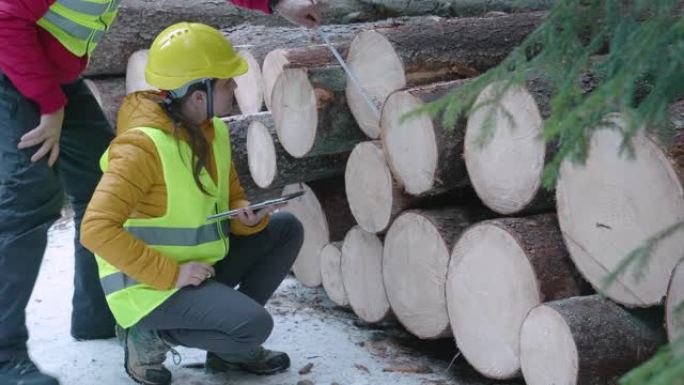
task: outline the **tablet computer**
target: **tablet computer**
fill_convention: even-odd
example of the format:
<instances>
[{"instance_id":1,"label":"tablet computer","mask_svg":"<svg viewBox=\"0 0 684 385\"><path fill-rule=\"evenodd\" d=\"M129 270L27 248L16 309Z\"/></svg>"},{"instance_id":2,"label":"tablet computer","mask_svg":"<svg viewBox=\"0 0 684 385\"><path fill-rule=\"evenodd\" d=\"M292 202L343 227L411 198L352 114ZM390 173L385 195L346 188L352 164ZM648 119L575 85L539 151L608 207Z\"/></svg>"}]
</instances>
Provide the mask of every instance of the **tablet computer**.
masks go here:
<instances>
[{"instance_id":1,"label":"tablet computer","mask_svg":"<svg viewBox=\"0 0 684 385\"><path fill-rule=\"evenodd\" d=\"M238 216L238 212L244 209L248 208L255 212L266 207L283 203L287 202L291 200L302 196L305 192L305 190L301 190L290 194L285 195L280 197L267 200L244 207L224 212L211 215L206 219L210 220L223 219L227 219L234 218Z\"/></svg>"}]
</instances>

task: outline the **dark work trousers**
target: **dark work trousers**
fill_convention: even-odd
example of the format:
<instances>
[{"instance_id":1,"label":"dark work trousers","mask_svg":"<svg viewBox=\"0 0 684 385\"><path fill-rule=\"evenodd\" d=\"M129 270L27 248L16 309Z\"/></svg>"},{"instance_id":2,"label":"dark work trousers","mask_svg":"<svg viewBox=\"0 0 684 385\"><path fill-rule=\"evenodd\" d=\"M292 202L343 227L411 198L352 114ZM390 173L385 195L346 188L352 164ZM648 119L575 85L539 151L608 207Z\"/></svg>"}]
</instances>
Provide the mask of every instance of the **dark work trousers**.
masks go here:
<instances>
[{"instance_id":1,"label":"dark work trousers","mask_svg":"<svg viewBox=\"0 0 684 385\"><path fill-rule=\"evenodd\" d=\"M5 75L0 72L0 362L25 353L28 333L25 323L25 308L32 292L46 247L48 229L59 216L66 194L75 212L75 265L73 307L71 322L71 335L78 339L103 338L113 336L114 320L105 301L93 255L79 243L80 225L85 209L100 178L99 159L113 137L113 132L96 101L82 80L63 86L68 101L61 135L59 160L52 169L47 163L48 156L33 164L30 159L40 146L22 150L16 149L21 137L39 124L40 114L35 104L21 95Z\"/></svg>"},{"instance_id":2,"label":"dark work trousers","mask_svg":"<svg viewBox=\"0 0 684 385\"><path fill-rule=\"evenodd\" d=\"M267 339L273 329L273 320L264 306L287 274L298 254L303 242L303 226L291 213L278 213L273 215L269 225L260 233L250 236L231 236L229 253L226 258L215 264L216 276L197 287L188 287L181 289L139 323L142 328L158 330L164 339L172 344L195 348L217 353L235 353L259 346ZM234 289L239 283L239 289Z\"/></svg>"}]
</instances>

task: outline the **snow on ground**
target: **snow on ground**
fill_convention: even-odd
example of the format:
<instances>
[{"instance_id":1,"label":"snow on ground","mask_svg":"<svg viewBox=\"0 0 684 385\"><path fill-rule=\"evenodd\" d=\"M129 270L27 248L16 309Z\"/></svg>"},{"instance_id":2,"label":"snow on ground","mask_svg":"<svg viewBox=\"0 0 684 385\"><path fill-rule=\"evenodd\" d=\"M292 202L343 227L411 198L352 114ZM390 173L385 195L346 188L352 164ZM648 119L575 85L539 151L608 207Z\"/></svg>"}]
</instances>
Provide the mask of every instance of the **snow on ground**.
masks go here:
<instances>
[{"instance_id":1,"label":"snow on ground","mask_svg":"<svg viewBox=\"0 0 684 385\"><path fill-rule=\"evenodd\" d=\"M322 289L305 288L292 278L288 276L267 306L275 320L275 330L265 346L288 352L292 360L292 367L284 373L265 377L234 372L217 375L206 374L202 369L188 368L184 365L203 363L204 352L193 349L178 348L182 356L182 365L174 365L170 353L166 363L174 377L173 384L194 385L249 385L253 384L276 385L372 385L381 384L404 385L480 385L502 383L484 379L474 374L462 357L453 358L457 353L451 340L427 342L418 340L408 335L393 321L380 325L368 325L360 321L351 311L336 306L329 301ZM123 351L115 340L76 342L69 336L73 271L73 226L71 221L62 220L51 229L48 247L38 281L27 311L30 336L29 346L32 357L46 372L57 375L63 385L127 385L134 384L123 371ZM309 373L299 374L300 370L313 363Z\"/></svg>"}]
</instances>

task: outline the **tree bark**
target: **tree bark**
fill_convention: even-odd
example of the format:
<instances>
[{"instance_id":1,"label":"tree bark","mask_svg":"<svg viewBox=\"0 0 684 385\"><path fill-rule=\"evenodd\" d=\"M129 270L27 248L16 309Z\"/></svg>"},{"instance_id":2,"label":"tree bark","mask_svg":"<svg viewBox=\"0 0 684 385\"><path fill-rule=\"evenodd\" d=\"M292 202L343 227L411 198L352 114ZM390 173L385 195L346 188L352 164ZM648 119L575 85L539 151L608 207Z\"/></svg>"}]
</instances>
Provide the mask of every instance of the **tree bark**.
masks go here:
<instances>
[{"instance_id":1,"label":"tree bark","mask_svg":"<svg viewBox=\"0 0 684 385\"><path fill-rule=\"evenodd\" d=\"M383 247L382 240L375 235L355 226L349 231L344 240L342 248L342 263L341 263L343 283L346 290L350 305L357 316L368 323L375 323L385 320L390 316L391 312L382 277L382 259Z\"/></svg>"},{"instance_id":2,"label":"tree bark","mask_svg":"<svg viewBox=\"0 0 684 385\"><path fill-rule=\"evenodd\" d=\"M421 339L434 339L447 337L451 335L447 310L447 302L445 288L451 248L460 235L473 221L473 214L461 208L447 208L449 209L411 210L402 213L393 223L386 234L383 255L383 278L388 298L393 312L408 331Z\"/></svg>"},{"instance_id":3,"label":"tree bark","mask_svg":"<svg viewBox=\"0 0 684 385\"><path fill-rule=\"evenodd\" d=\"M248 44L259 36L259 30L264 30L263 26L278 26L287 31L303 30L293 26L283 18L275 15L267 15L261 12L241 9L222 0L207 0L190 4L183 0L169 0L162 2L151 0L124 0L119 7L119 14L112 27L96 50L88 65L87 75L119 75L125 72L127 58L137 50L149 48L156 35L170 25L181 21L205 23L224 30L229 36L234 29L237 33L233 42L236 45ZM337 23L356 20L347 18L348 14L357 10L349 7L348 1L327 1L319 1L324 19L328 23ZM250 25L258 25L254 33L243 31ZM370 17L369 20L383 19L387 17L376 13L376 17Z\"/></svg>"},{"instance_id":4,"label":"tree bark","mask_svg":"<svg viewBox=\"0 0 684 385\"><path fill-rule=\"evenodd\" d=\"M457 0L435 1L387 0L362 0L363 3L374 5L390 14L414 15L415 14L430 14L445 17L462 17L486 15L488 13L506 13L521 12L547 9L555 3L555 0L526 0L522 1L512 0Z\"/></svg>"},{"instance_id":5,"label":"tree bark","mask_svg":"<svg viewBox=\"0 0 684 385\"><path fill-rule=\"evenodd\" d=\"M464 233L453 248L446 287L446 294L451 325L460 350L471 365L483 375L496 379L508 379L516 377L520 370L518 333L525 317L532 308L544 302L582 294L583 282L569 258L554 214L545 214L524 218L505 218L485 221L473 226Z\"/></svg>"},{"instance_id":6,"label":"tree bark","mask_svg":"<svg viewBox=\"0 0 684 385\"><path fill-rule=\"evenodd\" d=\"M358 142L362 141L365 137L356 124L347 105L344 91L345 87L344 72L326 46L316 46L303 49L290 50L283 53L289 63L284 66L283 71L274 85L271 108L276 125L278 136L283 146L292 156L299 157L350 151Z\"/></svg>"},{"instance_id":7,"label":"tree bark","mask_svg":"<svg viewBox=\"0 0 684 385\"><path fill-rule=\"evenodd\" d=\"M331 242L335 242L342 241L350 229L356 225L354 218L349 208L348 201L344 188L344 180L340 177L333 177L309 182L310 186L316 194L326 215Z\"/></svg>"},{"instance_id":8,"label":"tree bark","mask_svg":"<svg viewBox=\"0 0 684 385\"><path fill-rule=\"evenodd\" d=\"M529 34L541 23L544 13L538 12L497 17L448 19L433 18L394 27L378 29L359 33L351 44L347 57L349 66L359 79L363 88L380 108L389 94L398 89L458 78L475 76L497 65ZM380 118L370 108L357 88L348 82L347 95L350 108L361 128L371 139L380 136Z\"/></svg>"},{"instance_id":9,"label":"tree bark","mask_svg":"<svg viewBox=\"0 0 684 385\"><path fill-rule=\"evenodd\" d=\"M532 385L563 384L594 385L617 384L620 376L652 356L664 341L660 319L651 318L653 313L631 313L610 301L596 296L576 297L539 305L531 311L524 321L520 335L522 370L527 384Z\"/></svg>"},{"instance_id":10,"label":"tree bark","mask_svg":"<svg viewBox=\"0 0 684 385\"><path fill-rule=\"evenodd\" d=\"M463 118L453 127L444 127L441 122L441 117L430 117L427 113L403 120L405 114L443 97L467 81L457 80L397 91L390 95L383 107L381 123L383 147L386 151L386 158L394 177L407 193L414 195L432 195L468 184L468 178L463 157L463 141L465 133L465 123Z\"/></svg>"},{"instance_id":11,"label":"tree bark","mask_svg":"<svg viewBox=\"0 0 684 385\"><path fill-rule=\"evenodd\" d=\"M684 131L680 128L670 143L662 144L640 130L631 141L632 153L628 155L619 151L623 144L623 132L629 124L618 114L611 116L611 129L594 129L589 145L590 150L585 165L575 165L568 159L562 164L556 190L557 212L564 239L574 263L586 279L596 288L603 288L606 296L615 301L630 307L646 307L662 303L672 271L680 259L684 244L681 230L659 240L649 256L648 269L641 269L639 263L633 263L606 288L604 281L632 251L645 245L651 239L684 220ZM679 115L671 117L675 126L682 121L682 109L674 105L670 111Z\"/></svg>"},{"instance_id":12,"label":"tree bark","mask_svg":"<svg viewBox=\"0 0 684 385\"><path fill-rule=\"evenodd\" d=\"M300 182L308 182L327 178L344 174L348 153L341 153L302 158L295 158L286 153L275 134L274 122L269 112L238 116L230 120L231 129L247 134L244 143L247 154L249 171L251 178L259 188L270 189L281 188L287 185Z\"/></svg>"},{"instance_id":13,"label":"tree bark","mask_svg":"<svg viewBox=\"0 0 684 385\"><path fill-rule=\"evenodd\" d=\"M320 255L322 282L325 291L329 298L335 303L340 306L348 306L349 302L342 279L341 264L341 254L342 242L334 242L322 248Z\"/></svg>"},{"instance_id":14,"label":"tree bark","mask_svg":"<svg viewBox=\"0 0 684 385\"><path fill-rule=\"evenodd\" d=\"M231 28L241 24L265 26L284 26L294 29L291 24L281 17L273 15L266 15L261 12L240 9L222 0L208 0L191 4L183 0L169 0L162 2L151 0L124 0L119 8L119 14L116 21L92 57L88 67L88 75L123 74L128 56L137 50L148 48L156 35L166 27L174 23L184 21L202 22L220 28ZM540 9L549 7L543 0L525 2L530 5L517 6L515 0L503 0L493 3L487 0L459 0L446 3L440 0L426 0L405 3L389 0L372 1L362 0L318 0L324 23L333 24L380 20L388 17L437 14L443 16L454 16L477 15L493 11L510 11ZM426 6L415 6L416 2Z\"/></svg>"},{"instance_id":15,"label":"tree bark","mask_svg":"<svg viewBox=\"0 0 684 385\"><path fill-rule=\"evenodd\" d=\"M84 80L98 102L113 131L116 132L117 115L120 107L126 95L125 88L125 80L120 77L116 77L112 78L93 78Z\"/></svg>"}]
</instances>

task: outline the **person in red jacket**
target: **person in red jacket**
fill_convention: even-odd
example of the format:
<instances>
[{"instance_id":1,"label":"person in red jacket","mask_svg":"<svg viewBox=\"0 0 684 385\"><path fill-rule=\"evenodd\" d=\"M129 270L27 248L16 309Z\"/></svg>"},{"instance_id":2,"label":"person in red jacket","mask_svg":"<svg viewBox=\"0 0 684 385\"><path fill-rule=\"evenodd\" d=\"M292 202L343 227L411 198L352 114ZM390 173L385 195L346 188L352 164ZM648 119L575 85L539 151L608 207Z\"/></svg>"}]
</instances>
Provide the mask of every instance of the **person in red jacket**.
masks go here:
<instances>
[{"instance_id":1,"label":"person in red jacket","mask_svg":"<svg viewBox=\"0 0 684 385\"><path fill-rule=\"evenodd\" d=\"M25 310L36 280L47 242L47 230L60 215L65 193L74 209L76 226L74 291L72 303L71 334L77 340L112 338L114 334L114 321L105 301L93 255L79 243L80 223L87 205L100 178L99 159L113 137L112 130L93 96L79 76L87 65L89 56L113 21L120 0L0 0L0 125L0 385L56 385L58 380L40 371L29 357L26 345L28 334L25 322ZM307 27L315 27L321 19L314 0L229 0L235 5L268 13L278 13L288 20Z\"/></svg>"}]
</instances>

